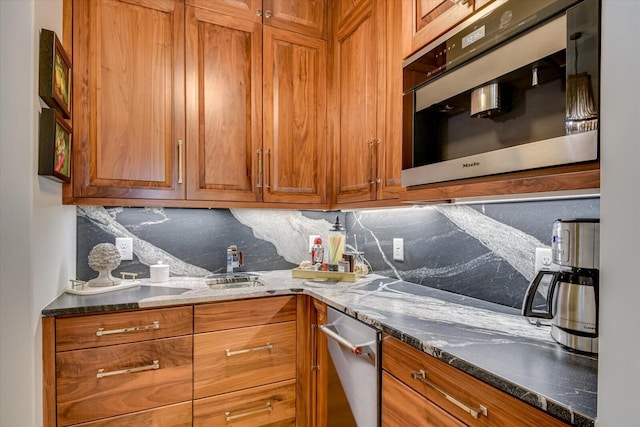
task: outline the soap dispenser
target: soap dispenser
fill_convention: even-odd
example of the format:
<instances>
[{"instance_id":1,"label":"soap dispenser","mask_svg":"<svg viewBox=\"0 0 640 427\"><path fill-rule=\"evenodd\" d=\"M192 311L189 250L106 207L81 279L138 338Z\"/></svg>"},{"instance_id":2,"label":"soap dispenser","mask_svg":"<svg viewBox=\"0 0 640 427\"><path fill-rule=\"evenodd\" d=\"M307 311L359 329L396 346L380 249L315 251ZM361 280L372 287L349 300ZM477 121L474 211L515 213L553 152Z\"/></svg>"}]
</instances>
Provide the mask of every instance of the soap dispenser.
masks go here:
<instances>
[{"instance_id":1,"label":"soap dispenser","mask_svg":"<svg viewBox=\"0 0 640 427\"><path fill-rule=\"evenodd\" d=\"M330 271L338 271L338 264L342 259L344 253L346 236L344 227L340 223L339 218L337 215L335 222L329 231L329 235L328 239L329 243L329 258L328 267Z\"/></svg>"}]
</instances>

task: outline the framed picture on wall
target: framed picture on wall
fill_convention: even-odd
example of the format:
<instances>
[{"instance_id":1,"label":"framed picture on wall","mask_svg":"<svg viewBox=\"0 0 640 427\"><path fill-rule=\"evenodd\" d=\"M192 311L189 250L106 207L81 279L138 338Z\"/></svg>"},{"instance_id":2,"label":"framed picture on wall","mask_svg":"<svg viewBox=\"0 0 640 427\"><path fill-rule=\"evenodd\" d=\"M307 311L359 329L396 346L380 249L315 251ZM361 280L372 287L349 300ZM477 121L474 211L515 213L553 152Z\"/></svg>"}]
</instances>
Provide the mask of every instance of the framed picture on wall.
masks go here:
<instances>
[{"instance_id":1,"label":"framed picture on wall","mask_svg":"<svg viewBox=\"0 0 640 427\"><path fill-rule=\"evenodd\" d=\"M72 85L71 74L72 73L71 62L54 31L43 29L42 28L40 36L39 65L39 95L48 106L57 110L66 118L71 118L71 105L72 101L71 92Z\"/></svg>"},{"instance_id":2,"label":"framed picture on wall","mask_svg":"<svg viewBox=\"0 0 640 427\"><path fill-rule=\"evenodd\" d=\"M46 177L58 182L70 182L71 174L71 158L72 130L61 115L55 109L43 108L40 119L39 150L39 163L38 174Z\"/></svg>"}]
</instances>

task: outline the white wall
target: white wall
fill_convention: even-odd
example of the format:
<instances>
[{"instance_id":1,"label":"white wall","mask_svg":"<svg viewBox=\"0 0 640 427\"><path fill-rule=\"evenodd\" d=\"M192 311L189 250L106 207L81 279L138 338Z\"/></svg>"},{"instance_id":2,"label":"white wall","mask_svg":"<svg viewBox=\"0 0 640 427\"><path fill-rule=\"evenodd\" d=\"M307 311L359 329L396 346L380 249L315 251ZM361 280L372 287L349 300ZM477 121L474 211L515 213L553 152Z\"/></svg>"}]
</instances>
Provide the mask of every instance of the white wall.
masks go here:
<instances>
[{"instance_id":1,"label":"white wall","mask_svg":"<svg viewBox=\"0 0 640 427\"><path fill-rule=\"evenodd\" d=\"M598 427L639 426L638 403L640 399L640 332L638 319L640 296L640 277L637 270L640 260L640 219L638 202L640 177L640 48L636 35L640 13L640 0L604 0L602 30L602 88L601 167L601 248L600 333L598 419Z\"/></svg>"},{"instance_id":2,"label":"white wall","mask_svg":"<svg viewBox=\"0 0 640 427\"><path fill-rule=\"evenodd\" d=\"M42 376L40 311L59 294L69 278L75 277L75 207L61 205L61 185L37 176L37 149L39 114L41 104L37 92L37 79L39 32L41 28L53 29L61 38L62 32L62 0L0 0L0 267L0 427L42 426Z\"/></svg>"}]
</instances>

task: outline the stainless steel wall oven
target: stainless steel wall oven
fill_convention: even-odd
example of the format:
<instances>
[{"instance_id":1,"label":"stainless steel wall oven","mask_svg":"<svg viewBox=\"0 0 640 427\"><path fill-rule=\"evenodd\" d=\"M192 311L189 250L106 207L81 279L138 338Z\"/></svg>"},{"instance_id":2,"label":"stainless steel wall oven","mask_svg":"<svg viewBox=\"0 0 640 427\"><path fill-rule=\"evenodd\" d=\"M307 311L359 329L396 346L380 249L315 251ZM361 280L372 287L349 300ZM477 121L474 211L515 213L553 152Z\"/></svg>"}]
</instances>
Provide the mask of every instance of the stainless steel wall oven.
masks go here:
<instances>
[{"instance_id":1,"label":"stainless steel wall oven","mask_svg":"<svg viewBox=\"0 0 640 427\"><path fill-rule=\"evenodd\" d=\"M523 170L598 160L600 8L599 0L497 0L485 11L471 18L405 61L403 69L404 98L403 103L403 162L402 185L411 186Z\"/></svg>"}]
</instances>

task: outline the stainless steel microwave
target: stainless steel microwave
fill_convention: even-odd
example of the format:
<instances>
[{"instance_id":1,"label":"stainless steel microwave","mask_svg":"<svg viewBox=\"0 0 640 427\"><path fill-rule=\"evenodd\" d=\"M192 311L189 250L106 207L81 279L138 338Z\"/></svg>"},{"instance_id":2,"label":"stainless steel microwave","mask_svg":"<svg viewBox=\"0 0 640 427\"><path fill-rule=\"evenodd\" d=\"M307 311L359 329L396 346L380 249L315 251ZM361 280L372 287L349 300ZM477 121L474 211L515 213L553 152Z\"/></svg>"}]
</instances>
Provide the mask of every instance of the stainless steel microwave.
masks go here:
<instances>
[{"instance_id":1,"label":"stainless steel microwave","mask_svg":"<svg viewBox=\"0 0 640 427\"><path fill-rule=\"evenodd\" d=\"M471 18L406 60L403 65L403 159L402 186L409 186L597 160L599 155L599 114L600 0L496 0L485 12Z\"/></svg>"}]
</instances>

